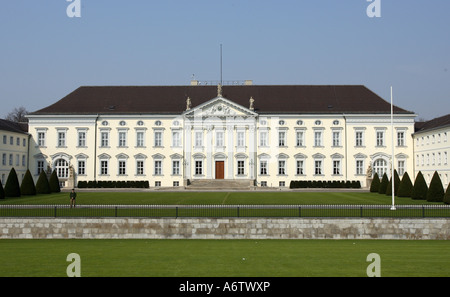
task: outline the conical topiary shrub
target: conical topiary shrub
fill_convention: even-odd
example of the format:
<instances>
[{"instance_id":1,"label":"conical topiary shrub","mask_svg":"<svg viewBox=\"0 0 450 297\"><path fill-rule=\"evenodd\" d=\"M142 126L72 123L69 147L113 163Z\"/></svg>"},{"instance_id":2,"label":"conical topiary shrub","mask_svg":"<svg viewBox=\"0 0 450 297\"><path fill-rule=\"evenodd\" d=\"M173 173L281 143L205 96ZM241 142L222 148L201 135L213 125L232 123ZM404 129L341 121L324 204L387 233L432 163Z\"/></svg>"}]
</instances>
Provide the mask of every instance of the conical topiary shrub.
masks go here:
<instances>
[{"instance_id":1,"label":"conical topiary shrub","mask_svg":"<svg viewBox=\"0 0 450 297\"><path fill-rule=\"evenodd\" d=\"M385 194L386 192L387 187L389 182L389 180L386 173L384 173L380 184L379 190L379 194Z\"/></svg>"},{"instance_id":2,"label":"conical topiary shrub","mask_svg":"<svg viewBox=\"0 0 450 297\"><path fill-rule=\"evenodd\" d=\"M400 197L411 197L411 194L413 189L413 185L409 176L407 172L405 172L405 173L403 176L399 186L397 196Z\"/></svg>"},{"instance_id":3,"label":"conical topiary shrub","mask_svg":"<svg viewBox=\"0 0 450 297\"><path fill-rule=\"evenodd\" d=\"M443 202L446 204L450 204L450 182L449 185L447 187L444 197Z\"/></svg>"},{"instance_id":4,"label":"conical topiary shrub","mask_svg":"<svg viewBox=\"0 0 450 297\"><path fill-rule=\"evenodd\" d=\"M394 196L397 196L398 190L400 183L401 182L398 174L396 170L394 170ZM388 185L386 189L386 195L391 196L392 194L392 177L389 181Z\"/></svg>"},{"instance_id":5,"label":"conical topiary shrub","mask_svg":"<svg viewBox=\"0 0 450 297\"><path fill-rule=\"evenodd\" d=\"M378 175L379 174L375 172L370 188L370 192L374 193L378 193L380 185L380 179Z\"/></svg>"},{"instance_id":6,"label":"conical topiary shrub","mask_svg":"<svg viewBox=\"0 0 450 297\"><path fill-rule=\"evenodd\" d=\"M430 185L427 194L427 201L430 202L443 202L444 192L443 186L441 180L436 170L435 172L430 183Z\"/></svg>"},{"instance_id":7,"label":"conical topiary shrub","mask_svg":"<svg viewBox=\"0 0 450 297\"><path fill-rule=\"evenodd\" d=\"M29 170L27 170L22 181L21 188L20 186L21 195L36 195L36 190L32 176Z\"/></svg>"},{"instance_id":8,"label":"conical topiary shrub","mask_svg":"<svg viewBox=\"0 0 450 297\"><path fill-rule=\"evenodd\" d=\"M417 200L426 200L427 197L428 187L421 171L420 170L418 174L417 175L414 183L413 190L411 194L411 198Z\"/></svg>"},{"instance_id":9,"label":"conical topiary shrub","mask_svg":"<svg viewBox=\"0 0 450 297\"><path fill-rule=\"evenodd\" d=\"M47 174L42 170L36 183L36 193L39 194L50 194L51 192L49 182L47 178Z\"/></svg>"},{"instance_id":10,"label":"conical topiary shrub","mask_svg":"<svg viewBox=\"0 0 450 297\"><path fill-rule=\"evenodd\" d=\"M51 192L54 193L59 193L61 191L59 183L59 180L56 171L54 170L51 175L50 178L49 183Z\"/></svg>"},{"instance_id":11,"label":"conical topiary shrub","mask_svg":"<svg viewBox=\"0 0 450 297\"><path fill-rule=\"evenodd\" d=\"M21 195L20 191L20 187L16 172L14 168L11 168L10 172L7 179L4 190L5 192L5 197L20 197Z\"/></svg>"},{"instance_id":12,"label":"conical topiary shrub","mask_svg":"<svg viewBox=\"0 0 450 297\"><path fill-rule=\"evenodd\" d=\"M5 194L1 180L0 181L0 199L5 199Z\"/></svg>"}]
</instances>

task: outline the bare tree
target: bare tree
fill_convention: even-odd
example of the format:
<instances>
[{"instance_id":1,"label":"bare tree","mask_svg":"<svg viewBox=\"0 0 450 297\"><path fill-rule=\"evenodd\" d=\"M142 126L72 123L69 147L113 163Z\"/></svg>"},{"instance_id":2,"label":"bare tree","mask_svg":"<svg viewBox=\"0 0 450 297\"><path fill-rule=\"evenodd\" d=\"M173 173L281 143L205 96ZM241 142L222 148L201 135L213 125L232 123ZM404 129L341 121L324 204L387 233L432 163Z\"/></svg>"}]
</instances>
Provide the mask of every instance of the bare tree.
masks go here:
<instances>
[{"instance_id":1,"label":"bare tree","mask_svg":"<svg viewBox=\"0 0 450 297\"><path fill-rule=\"evenodd\" d=\"M20 107L18 108L14 108L14 110L8 113L5 119L10 121L19 123L22 122L28 122L28 120L25 116L29 113L24 107Z\"/></svg>"}]
</instances>

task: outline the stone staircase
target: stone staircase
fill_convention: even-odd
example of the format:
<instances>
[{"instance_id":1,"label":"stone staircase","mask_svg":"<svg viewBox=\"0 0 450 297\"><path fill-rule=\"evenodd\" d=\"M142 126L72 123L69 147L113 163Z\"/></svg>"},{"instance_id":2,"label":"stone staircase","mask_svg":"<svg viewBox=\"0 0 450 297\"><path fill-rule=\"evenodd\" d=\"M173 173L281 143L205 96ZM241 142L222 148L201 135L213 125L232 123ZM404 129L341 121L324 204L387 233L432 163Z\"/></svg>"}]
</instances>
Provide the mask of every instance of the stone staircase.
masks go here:
<instances>
[{"instance_id":1,"label":"stone staircase","mask_svg":"<svg viewBox=\"0 0 450 297\"><path fill-rule=\"evenodd\" d=\"M229 180L225 179L200 179L198 180L191 180L189 185L186 186L186 190L249 190L254 189L254 181L250 179Z\"/></svg>"}]
</instances>

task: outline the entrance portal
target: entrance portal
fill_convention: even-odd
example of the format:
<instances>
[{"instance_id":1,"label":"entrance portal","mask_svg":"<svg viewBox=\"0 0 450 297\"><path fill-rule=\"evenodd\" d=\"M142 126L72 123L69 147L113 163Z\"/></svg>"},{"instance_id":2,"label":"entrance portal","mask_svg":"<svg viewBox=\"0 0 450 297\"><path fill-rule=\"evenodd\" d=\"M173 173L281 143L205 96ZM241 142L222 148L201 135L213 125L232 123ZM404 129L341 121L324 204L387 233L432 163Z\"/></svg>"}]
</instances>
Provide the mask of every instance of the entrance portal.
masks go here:
<instances>
[{"instance_id":1,"label":"entrance portal","mask_svg":"<svg viewBox=\"0 0 450 297\"><path fill-rule=\"evenodd\" d=\"M215 178L218 179L224 179L224 161L216 161L215 170Z\"/></svg>"}]
</instances>

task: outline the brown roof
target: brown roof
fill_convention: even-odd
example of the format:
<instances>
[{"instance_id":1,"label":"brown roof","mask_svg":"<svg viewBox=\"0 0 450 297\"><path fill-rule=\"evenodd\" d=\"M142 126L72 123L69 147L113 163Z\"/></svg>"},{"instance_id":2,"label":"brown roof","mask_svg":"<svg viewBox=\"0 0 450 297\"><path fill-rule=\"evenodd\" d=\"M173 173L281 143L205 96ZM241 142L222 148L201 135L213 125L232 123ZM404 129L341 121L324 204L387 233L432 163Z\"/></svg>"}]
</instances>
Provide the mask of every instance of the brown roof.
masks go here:
<instances>
[{"instance_id":1,"label":"brown roof","mask_svg":"<svg viewBox=\"0 0 450 297\"><path fill-rule=\"evenodd\" d=\"M28 131L28 123L19 123L13 122L8 120L0 119L0 130L6 131L19 133L26 134Z\"/></svg>"},{"instance_id":2,"label":"brown roof","mask_svg":"<svg viewBox=\"0 0 450 297\"><path fill-rule=\"evenodd\" d=\"M436 118L433 119L429 121L421 122L416 123L415 127L416 133L439 128L443 127L450 126L450 114Z\"/></svg>"},{"instance_id":3,"label":"brown roof","mask_svg":"<svg viewBox=\"0 0 450 297\"><path fill-rule=\"evenodd\" d=\"M390 104L364 86L356 85L321 85L317 86L311 85L252 85L248 86L222 86L222 96L248 109L250 96L254 98L254 111L261 114L276 113L296 113L300 114L317 113L390 113ZM84 86L77 89L57 102L32 114L36 115L51 114L180 114L185 111L187 97L191 98L192 108L216 97L217 97L217 86ZM413 113L398 107L394 107L394 113Z\"/></svg>"}]
</instances>

